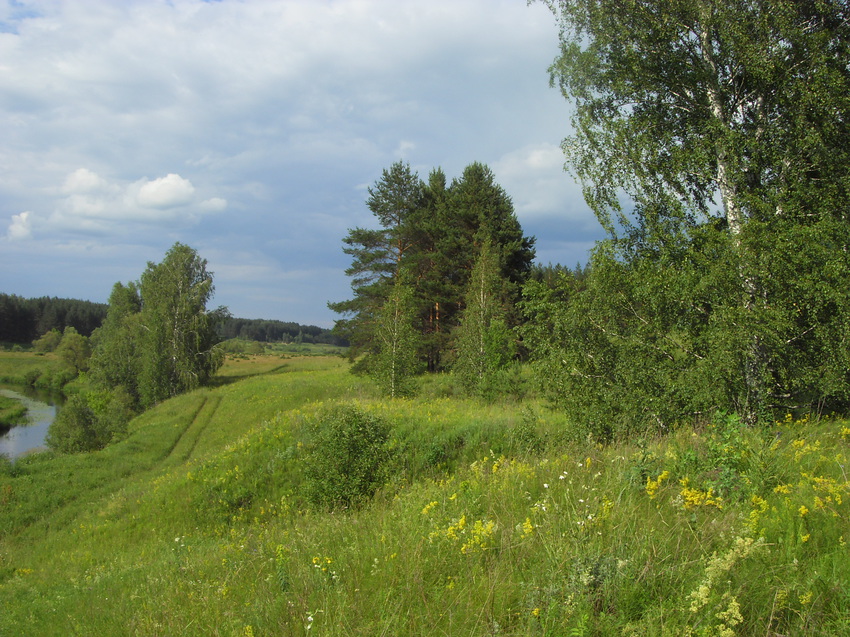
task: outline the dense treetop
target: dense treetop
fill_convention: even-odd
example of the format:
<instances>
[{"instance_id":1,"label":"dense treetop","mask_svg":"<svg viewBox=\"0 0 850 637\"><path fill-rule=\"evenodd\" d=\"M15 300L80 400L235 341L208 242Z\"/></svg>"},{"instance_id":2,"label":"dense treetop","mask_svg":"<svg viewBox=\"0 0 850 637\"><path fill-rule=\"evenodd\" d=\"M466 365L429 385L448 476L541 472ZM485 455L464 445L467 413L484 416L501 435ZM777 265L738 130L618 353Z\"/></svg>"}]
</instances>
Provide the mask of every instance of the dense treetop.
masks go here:
<instances>
[{"instance_id":1,"label":"dense treetop","mask_svg":"<svg viewBox=\"0 0 850 637\"><path fill-rule=\"evenodd\" d=\"M352 257L352 265L345 271L352 279L353 299L331 303L330 308L345 316L336 323L335 331L350 341L352 357L365 353L358 366L367 367L378 356L380 348L380 314L396 280L404 270L412 288L412 320L419 339L417 347L419 357L431 371L445 368L454 347L454 333L466 304L465 293L474 265L485 242L492 246L498 276L504 280L506 302L512 304L519 298L520 285L528 278L535 252L533 238L525 236L514 212L511 200L488 167L480 163L472 163L448 185L443 170L433 169L425 183L405 162L395 162L370 189L366 204L376 217L378 229L353 228L344 239L344 251Z\"/></svg>"}]
</instances>

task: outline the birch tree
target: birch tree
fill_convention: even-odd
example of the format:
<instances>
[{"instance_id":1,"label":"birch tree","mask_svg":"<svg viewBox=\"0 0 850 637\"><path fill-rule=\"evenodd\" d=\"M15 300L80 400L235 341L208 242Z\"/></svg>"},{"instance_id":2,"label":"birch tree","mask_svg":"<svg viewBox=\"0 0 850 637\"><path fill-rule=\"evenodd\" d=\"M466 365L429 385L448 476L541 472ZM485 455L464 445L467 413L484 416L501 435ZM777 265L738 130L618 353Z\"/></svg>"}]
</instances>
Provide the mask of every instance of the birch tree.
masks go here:
<instances>
[{"instance_id":1,"label":"birch tree","mask_svg":"<svg viewBox=\"0 0 850 637\"><path fill-rule=\"evenodd\" d=\"M516 343L507 322L510 302L508 295L509 282L503 277L499 257L488 237L483 240L480 252L469 278L465 296L466 305L462 313L456 341L457 345L457 357L452 370L469 393L486 395L494 392L494 381L498 373L510 364L516 354Z\"/></svg>"},{"instance_id":2,"label":"birch tree","mask_svg":"<svg viewBox=\"0 0 850 637\"><path fill-rule=\"evenodd\" d=\"M386 394L392 398L408 396L414 392L413 378L419 371L421 366L417 356L418 343L421 338L412 325L416 313L413 301L413 289L403 271L396 278L389 296L379 312L376 328L376 336L377 352L369 364L370 373Z\"/></svg>"},{"instance_id":3,"label":"birch tree","mask_svg":"<svg viewBox=\"0 0 850 637\"><path fill-rule=\"evenodd\" d=\"M777 268L785 267L777 257L784 241L795 243L814 226L822 241L842 249L848 212L850 92L850 9L845 1L774 0L753 2L717 0L546 0L559 19L561 50L550 70L553 82L575 106L574 133L562 143L570 168L583 182L585 198L613 238L642 236L642 242L656 245L712 227L726 232L735 267L725 272L735 280L737 310L726 312L729 327L743 334L733 345L741 350L736 373L740 382L733 401L746 420L753 423L762 411L790 397L779 360L784 346L796 347L816 331L812 323L784 317L778 329L776 309L795 302L777 286ZM839 319L835 312L820 315L816 321Z\"/></svg>"},{"instance_id":4,"label":"birch tree","mask_svg":"<svg viewBox=\"0 0 850 637\"><path fill-rule=\"evenodd\" d=\"M139 392L143 405L148 406L206 383L223 362L223 355L214 347L218 340L215 330L217 323L226 316L226 308L208 310L207 305L214 293L213 276L207 269L207 261L199 256L195 250L181 243L177 243L167 252L161 264L149 263L140 280L141 311L139 317L141 340L140 353Z\"/></svg>"}]
</instances>

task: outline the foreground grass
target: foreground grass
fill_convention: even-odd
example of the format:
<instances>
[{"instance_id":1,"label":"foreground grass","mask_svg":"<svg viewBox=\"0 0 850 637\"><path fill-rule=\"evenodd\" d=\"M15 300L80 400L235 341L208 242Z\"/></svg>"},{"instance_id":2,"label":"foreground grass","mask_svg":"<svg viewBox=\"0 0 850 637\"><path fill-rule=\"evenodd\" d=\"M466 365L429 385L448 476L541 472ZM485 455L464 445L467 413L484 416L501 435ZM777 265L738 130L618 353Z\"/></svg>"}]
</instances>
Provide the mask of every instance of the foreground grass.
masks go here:
<instances>
[{"instance_id":1,"label":"foreground grass","mask_svg":"<svg viewBox=\"0 0 850 637\"><path fill-rule=\"evenodd\" d=\"M601 447L572 439L567 422L532 402L492 406L453 397L391 402L375 398L369 385L349 375L339 359L257 360L267 373L253 375L248 366L225 368L229 383L172 400L134 420L127 440L98 453L69 457L36 455L0 469L0 633L51 635L491 635L850 635L850 524L850 486L844 473L850 428L840 422L787 421L764 433L743 429L730 419L668 437ZM332 513L316 510L303 495L303 462L311 428L328 404L351 403L392 423L393 476L370 504L358 510Z\"/></svg>"}]
</instances>

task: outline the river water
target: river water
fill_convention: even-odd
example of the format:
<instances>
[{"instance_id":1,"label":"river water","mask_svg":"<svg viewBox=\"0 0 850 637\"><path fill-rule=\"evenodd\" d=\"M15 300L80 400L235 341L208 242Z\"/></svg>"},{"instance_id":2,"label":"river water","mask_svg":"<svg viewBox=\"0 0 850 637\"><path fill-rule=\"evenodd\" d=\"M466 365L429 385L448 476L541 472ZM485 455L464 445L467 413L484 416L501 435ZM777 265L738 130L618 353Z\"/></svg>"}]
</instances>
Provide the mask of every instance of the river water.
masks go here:
<instances>
[{"instance_id":1,"label":"river water","mask_svg":"<svg viewBox=\"0 0 850 637\"><path fill-rule=\"evenodd\" d=\"M60 397L33 388L9 385L0 385L0 395L15 399L23 403L27 408L27 418L29 424L13 427L0 436L0 453L14 459L28 452L44 448L46 435L50 426L63 402Z\"/></svg>"}]
</instances>

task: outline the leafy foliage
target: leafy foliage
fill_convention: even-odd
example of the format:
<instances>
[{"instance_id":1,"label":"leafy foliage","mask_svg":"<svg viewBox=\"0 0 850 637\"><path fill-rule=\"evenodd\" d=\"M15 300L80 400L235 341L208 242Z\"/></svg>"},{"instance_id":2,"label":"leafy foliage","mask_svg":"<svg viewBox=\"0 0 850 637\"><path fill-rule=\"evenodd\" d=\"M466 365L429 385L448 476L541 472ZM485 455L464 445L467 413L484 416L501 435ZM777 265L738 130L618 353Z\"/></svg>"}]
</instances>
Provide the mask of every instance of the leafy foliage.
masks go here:
<instances>
[{"instance_id":1,"label":"leafy foliage","mask_svg":"<svg viewBox=\"0 0 850 637\"><path fill-rule=\"evenodd\" d=\"M58 413L48 432L46 442L49 448L60 453L76 453L97 450L120 438L125 434L127 425L134 413L132 399L122 388L115 391L97 391L72 395Z\"/></svg>"},{"instance_id":2,"label":"leafy foliage","mask_svg":"<svg viewBox=\"0 0 850 637\"><path fill-rule=\"evenodd\" d=\"M387 445L390 429L390 425L381 418L350 405L340 405L328 409L318 418L307 455L304 461L306 487L310 500L316 504L331 508L346 508L362 504L370 499L385 481L389 455Z\"/></svg>"},{"instance_id":3,"label":"leafy foliage","mask_svg":"<svg viewBox=\"0 0 850 637\"><path fill-rule=\"evenodd\" d=\"M33 342L33 349L37 352L54 352L59 345L62 339L62 333L58 328L53 328L38 339Z\"/></svg>"},{"instance_id":4,"label":"leafy foliage","mask_svg":"<svg viewBox=\"0 0 850 637\"><path fill-rule=\"evenodd\" d=\"M143 407L148 407L164 399L205 384L223 362L223 353L214 347L219 341L215 328L227 314L226 307L208 311L206 306L214 291L212 276L206 269L206 262L190 247L176 242L160 264L149 263L138 284L115 284L110 298L109 311L103 327L95 336L96 346L93 358L92 379L109 388L121 387Z\"/></svg>"},{"instance_id":5,"label":"leafy foliage","mask_svg":"<svg viewBox=\"0 0 850 637\"><path fill-rule=\"evenodd\" d=\"M78 333L75 328L69 326L65 330L61 340L56 350L57 354L64 363L76 374L87 371L89 367L89 360L91 356L91 350L89 339Z\"/></svg>"},{"instance_id":6,"label":"leafy foliage","mask_svg":"<svg viewBox=\"0 0 850 637\"><path fill-rule=\"evenodd\" d=\"M498 254L494 250L490 238L485 238L480 253L471 273L465 297L467 304L463 311L456 338L457 350L453 371L459 378L466 391L475 394L492 396L500 389L495 382L500 373L514 361L517 353L516 340L507 323L512 308L507 291L508 282L502 278Z\"/></svg>"},{"instance_id":7,"label":"leafy foliage","mask_svg":"<svg viewBox=\"0 0 850 637\"><path fill-rule=\"evenodd\" d=\"M417 346L421 338L414 329L412 324L415 313L413 302L413 290L406 277L400 275L396 279L389 297L385 302L378 315L376 332L378 351L369 362L369 372L376 380L385 394L392 398L412 395L414 391L413 379L420 370L421 365L417 357Z\"/></svg>"},{"instance_id":8,"label":"leafy foliage","mask_svg":"<svg viewBox=\"0 0 850 637\"><path fill-rule=\"evenodd\" d=\"M142 304L139 320L144 334L141 365L139 372L139 393L143 404L151 405L164 399L205 384L222 362L222 354L213 348L218 341L215 331L216 325L226 314L225 308L207 312L206 306L214 292L212 276L206 269L206 262L191 247L178 243L168 251L160 264L149 263L140 280L139 288Z\"/></svg>"},{"instance_id":9,"label":"leafy foliage","mask_svg":"<svg viewBox=\"0 0 850 637\"><path fill-rule=\"evenodd\" d=\"M130 282L126 286L118 281L113 287L109 300L107 316L102 326L92 337L95 345L92 358L90 376L96 384L111 388L122 387L133 399L134 403L139 403L139 376L142 353L141 349L144 336L140 322L141 300L137 284Z\"/></svg>"},{"instance_id":10,"label":"leafy foliage","mask_svg":"<svg viewBox=\"0 0 850 637\"><path fill-rule=\"evenodd\" d=\"M841 278L847 276L848 149L845 142L850 112L850 30L846 3L727 3L704 0L687 3L548 1L561 20L561 52L551 69L553 81L575 105L574 135L563 143L568 161L583 183L587 200L611 236L594 254L586 291L568 292L570 309L543 308L546 291L538 285L527 290L534 315L561 330L561 336L544 334L541 326L529 325L529 335L538 335L538 355L549 361L547 384L599 433L631 427L665 429L682 418L708 414L715 408L736 410L749 423L769 419L772 411L846 403L846 342L841 335L849 315ZM559 354L545 351L552 344Z\"/></svg>"},{"instance_id":11,"label":"leafy foliage","mask_svg":"<svg viewBox=\"0 0 850 637\"><path fill-rule=\"evenodd\" d=\"M685 420L708 420L717 409L745 413L752 399L746 379L749 345L754 334L768 362L762 384L769 389L762 403L762 418L795 410L827 411L847 407L848 393L846 324L850 316L850 297L840 280L850 275L850 260L839 246L850 238L845 224L824 221L808 227L791 225L759 235L760 225L750 223L743 240L761 255L760 273L765 301L757 310L742 308L735 280L740 261L728 233L709 224L693 228L652 248L630 241L610 241L597 246L585 281L564 276L553 288L537 282L526 286L523 306L528 318L523 331L526 343L538 361L538 378L550 397L601 438L649 430L664 433ZM778 250L772 244L779 236L786 249Z\"/></svg>"}]
</instances>

